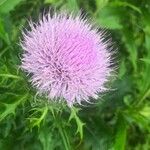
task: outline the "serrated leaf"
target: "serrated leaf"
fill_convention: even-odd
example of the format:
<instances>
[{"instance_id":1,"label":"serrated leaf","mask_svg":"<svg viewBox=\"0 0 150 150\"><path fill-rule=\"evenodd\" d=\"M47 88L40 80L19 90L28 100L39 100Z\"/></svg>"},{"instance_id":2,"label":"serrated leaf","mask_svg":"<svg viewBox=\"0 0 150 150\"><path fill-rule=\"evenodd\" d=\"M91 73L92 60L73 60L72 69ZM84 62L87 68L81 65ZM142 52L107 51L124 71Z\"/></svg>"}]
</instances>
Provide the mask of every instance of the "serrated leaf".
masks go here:
<instances>
[{"instance_id":1,"label":"serrated leaf","mask_svg":"<svg viewBox=\"0 0 150 150\"><path fill-rule=\"evenodd\" d=\"M4 108L4 112L3 110L0 114L0 121L1 121L10 114L11 114L15 115L15 111L18 105L22 102L27 98L28 94L25 95L19 99L15 101L15 102L10 104L4 103L0 103L0 106Z\"/></svg>"},{"instance_id":2,"label":"serrated leaf","mask_svg":"<svg viewBox=\"0 0 150 150\"><path fill-rule=\"evenodd\" d=\"M30 125L31 129L37 126L39 128L41 124L41 123L45 118L48 112L48 107L46 106L41 108L36 107L38 108L34 108L30 110L34 112L27 118L30 122ZM40 116L37 115L40 114Z\"/></svg>"},{"instance_id":3,"label":"serrated leaf","mask_svg":"<svg viewBox=\"0 0 150 150\"><path fill-rule=\"evenodd\" d=\"M79 109L74 107L71 108L71 113L69 119L69 123L73 118L75 120L77 125L77 131L75 132L80 134L80 138L83 139L83 125L84 127L85 123L83 123L77 115L77 114L79 111Z\"/></svg>"}]
</instances>

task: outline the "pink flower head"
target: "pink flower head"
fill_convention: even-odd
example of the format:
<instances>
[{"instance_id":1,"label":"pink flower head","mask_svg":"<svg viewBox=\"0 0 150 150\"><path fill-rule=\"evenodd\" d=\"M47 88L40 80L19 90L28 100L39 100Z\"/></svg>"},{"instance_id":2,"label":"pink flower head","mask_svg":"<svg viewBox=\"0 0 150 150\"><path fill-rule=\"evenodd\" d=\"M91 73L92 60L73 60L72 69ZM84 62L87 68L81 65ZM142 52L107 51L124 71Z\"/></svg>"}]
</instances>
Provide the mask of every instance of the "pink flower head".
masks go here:
<instances>
[{"instance_id":1,"label":"pink flower head","mask_svg":"<svg viewBox=\"0 0 150 150\"><path fill-rule=\"evenodd\" d=\"M104 34L92 25L88 23L88 20L79 15L76 16L63 13L56 14L56 13L52 16L49 14L45 15L40 19L38 23L34 23L30 22L30 31L24 32L23 35L23 39L21 43L22 48L24 49L24 53L22 57L22 68L31 75L31 81L33 86L37 88L38 93L47 95L49 99L59 100L63 98L67 103L70 106L77 102L77 103L81 104L81 101L89 101L89 98L98 98L98 93L106 90L105 84L109 77L112 70L110 67L111 63L111 56L110 51L108 47L109 42L105 41L104 43Z\"/></svg>"}]
</instances>

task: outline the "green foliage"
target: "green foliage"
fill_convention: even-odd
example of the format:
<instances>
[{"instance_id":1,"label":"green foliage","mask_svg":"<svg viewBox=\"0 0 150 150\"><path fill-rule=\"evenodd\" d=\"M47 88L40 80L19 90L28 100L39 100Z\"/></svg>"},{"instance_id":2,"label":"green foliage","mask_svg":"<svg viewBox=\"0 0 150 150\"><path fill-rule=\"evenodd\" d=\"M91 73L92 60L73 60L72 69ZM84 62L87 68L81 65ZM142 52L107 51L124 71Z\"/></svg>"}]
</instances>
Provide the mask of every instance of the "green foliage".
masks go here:
<instances>
[{"instance_id":1,"label":"green foliage","mask_svg":"<svg viewBox=\"0 0 150 150\"><path fill-rule=\"evenodd\" d=\"M3 13L8 13L15 8L15 6L21 2L23 0L1 0L0 3L0 12Z\"/></svg>"},{"instance_id":2,"label":"green foliage","mask_svg":"<svg viewBox=\"0 0 150 150\"><path fill-rule=\"evenodd\" d=\"M86 124L82 123L82 122L78 116L77 115L78 111L79 113L79 109L72 107L71 112L69 119L69 123L72 119L76 119L75 120L77 124L77 131L75 132L80 134L80 138L83 139L83 126Z\"/></svg>"},{"instance_id":3,"label":"green foliage","mask_svg":"<svg viewBox=\"0 0 150 150\"><path fill-rule=\"evenodd\" d=\"M150 86L150 1L146 0L141 1L129 0L68 0L0 0L0 149L5 150L93 150L150 150ZM36 96L36 92L28 82L28 77L20 70L20 56L22 51L18 43L20 39L21 33L23 26L28 28L27 20L31 18L36 20L43 9L46 11L47 6L59 10L66 9L70 11L78 12L80 10L86 13L88 17L95 21L98 27L107 29L111 35L114 43L114 49L118 49L115 55L115 60L117 62L116 80L110 84L113 90L106 93L103 98L99 98L98 103L93 104L86 107L76 106L68 108L65 103L57 103L49 101L43 97Z\"/></svg>"},{"instance_id":4,"label":"green foliage","mask_svg":"<svg viewBox=\"0 0 150 150\"><path fill-rule=\"evenodd\" d=\"M48 110L47 106L40 108L39 107L31 109L31 111L33 111L33 113L30 113L32 114L28 117L30 118L26 118L30 121L31 127L32 128L36 126L39 128L41 124L41 123L44 119L47 114Z\"/></svg>"},{"instance_id":5,"label":"green foliage","mask_svg":"<svg viewBox=\"0 0 150 150\"><path fill-rule=\"evenodd\" d=\"M18 99L14 102L9 104L1 102L0 106L2 106L0 108L3 110L0 115L0 121L2 121L6 116L7 118L7 115L11 114L15 115L15 110L20 103L23 103L24 99L26 99L27 95L24 95L24 96Z\"/></svg>"},{"instance_id":6,"label":"green foliage","mask_svg":"<svg viewBox=\"0 0 150 150\"><path fill-rule=\"evenodd\" d=\"M125 120L121 114L118 114L117 119L116 125L116 129L115 134L116 132L115 138L114 149L117 150L124 150L126 146L126 139L127 129L127 125L125 121Z\"/></svg>"}]
</instances>

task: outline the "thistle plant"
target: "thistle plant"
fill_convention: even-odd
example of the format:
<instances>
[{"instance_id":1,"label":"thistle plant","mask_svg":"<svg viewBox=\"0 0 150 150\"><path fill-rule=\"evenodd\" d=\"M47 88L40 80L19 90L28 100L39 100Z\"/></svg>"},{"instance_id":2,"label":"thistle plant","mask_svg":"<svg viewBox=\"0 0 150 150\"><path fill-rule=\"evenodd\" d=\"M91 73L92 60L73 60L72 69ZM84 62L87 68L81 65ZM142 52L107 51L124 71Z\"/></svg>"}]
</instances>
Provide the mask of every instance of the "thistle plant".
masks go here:
<instances>
[{"instance_id":1,"label":"thistle plant","mask_svg":"<svg viewBox=\"0 0 150 150\"><path fill-rule=\"evenodd\" d=\"M105 84L112 71L110 67L111 63L111 55L110 51L108 47L108 42L104 41L105 37L103 32L98 30L95 26L91 24L81 15L70 15L60 12L62 13L55 13L52 17L49 12L41 18L38 23L30 22L30 30L23 32L23 39L21 45L24 50L24 54L22 56L22 67L25 71L31 75L31 80L32 84L37 90L39 94L45 94L50 99L58 100L62 99L66 100L68 106L72 106L75 102L81 104L82 101L89 101L90 98L98 98L98 93L102 92L106 90Z\"/></svg>"},{"instance_id":2,"label":"thistle plant","mask_svg":"<svg viewBox=\"0 0 150 150\"><path fill-rule=\"evenodd\" d=\"M134 0L117 1L101 0L41 0L37 1L33 0L3 0L0 3L0 150L57 150L126 150L150 150L150 81L149 77L150 71L150 6L150 1L144 1L138 2ZM117 59L114 59L116 52L110 38L104 29L110 33L118 48ZM57 12L52 10L44 12L37 21L35 21L40 12L48 7L56 8ZM81 8L83 11L77 14L59 11L68 9L72 12L78 12ZM117 78L113 81L116 69L117 65ZM26 22L31 16L34 20ZM88 102L94 104L89 106ZM116 60L119 60L116 66ZM84 13L88 14L85 17Z\"/></svg>"}]
</instances>

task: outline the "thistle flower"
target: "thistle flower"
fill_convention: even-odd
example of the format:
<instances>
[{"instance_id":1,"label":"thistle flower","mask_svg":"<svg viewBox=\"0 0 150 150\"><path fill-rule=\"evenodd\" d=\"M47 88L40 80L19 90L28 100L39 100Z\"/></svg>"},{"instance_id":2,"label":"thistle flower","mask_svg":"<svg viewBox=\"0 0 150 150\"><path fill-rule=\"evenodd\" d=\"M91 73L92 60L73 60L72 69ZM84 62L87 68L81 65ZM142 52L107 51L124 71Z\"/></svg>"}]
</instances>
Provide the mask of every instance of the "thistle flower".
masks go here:
<instances>
[{"instance_id":1,"label":"thistle flower","mask_svg":"<svg viewBox=\"0 0 150 150\"><path fill-rule=\"evenodd\" d=\"M43 16L38 23L29 22L30 30L23 33L23 39L21 42L21 47L23 48L24 52L22 56L22 67L31 77L31 81L33 86L37 89L38 93L42 94L46 94L49 99L53 99L58 100L62 99L66 100L67 104L71 106L75 103L81 104L82 101L88 101L92 98L98 98L98 94L106 90L105 83L107 82L112 70L110 66L111 64L111 53L108 47L109 41L105 41L105 35L95 27L89 23L87 19L86 19L81 15L74 16L63 13L55 13L52 17L49 13Z\"/></svg>"}]
</instances>

